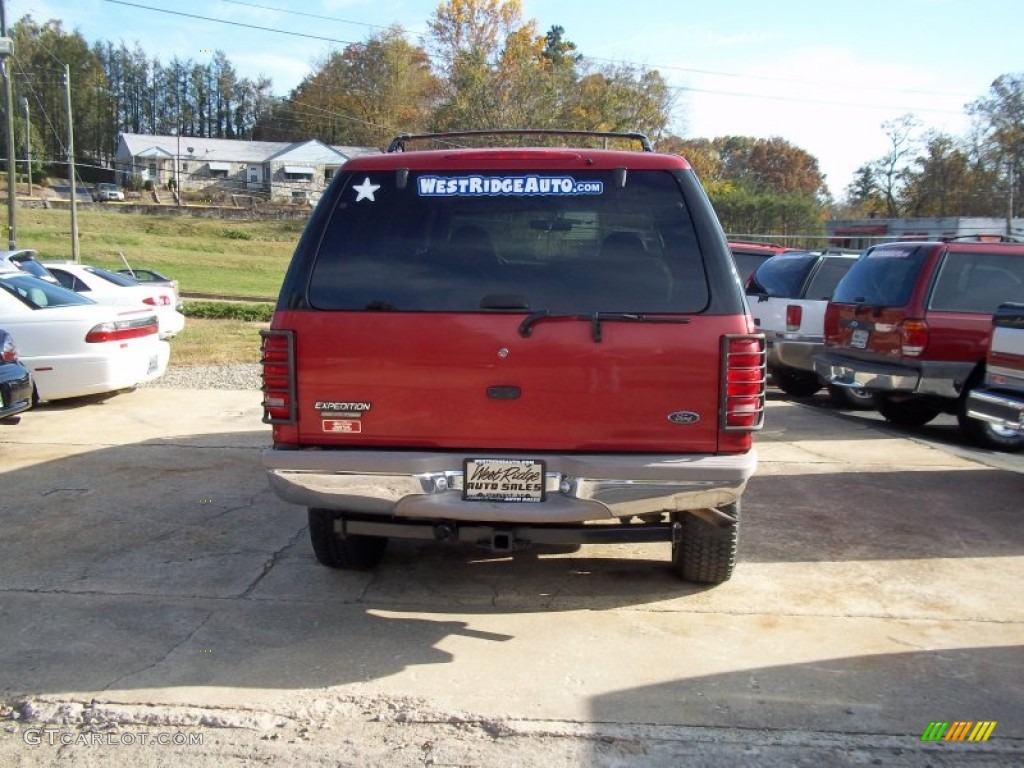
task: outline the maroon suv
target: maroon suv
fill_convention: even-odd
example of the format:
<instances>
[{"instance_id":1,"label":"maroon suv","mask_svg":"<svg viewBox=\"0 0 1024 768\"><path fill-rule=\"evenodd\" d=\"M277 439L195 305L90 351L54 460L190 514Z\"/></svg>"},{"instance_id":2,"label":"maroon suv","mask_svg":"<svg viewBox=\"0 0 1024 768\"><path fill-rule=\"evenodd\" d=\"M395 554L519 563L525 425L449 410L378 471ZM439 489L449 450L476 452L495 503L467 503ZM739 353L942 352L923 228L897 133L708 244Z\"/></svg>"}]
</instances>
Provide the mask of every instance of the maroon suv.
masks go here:
<instances>
[{"instance_id":1,"label":"maroon suv","mask_svg":"<svg viewBox=\"0 0 1024 768\"><path fill-rule=\"evenodd\" d=\"M825 351L815 356L815 370L831 385L866 389L875 392L877 409L889 422L907 425L923 425L944 412L955 414L964 433L980 446L1010 451L1024 447L1024 435L968 416L967 400L971 391L984 385L986 354L992 327L992 315L1001 303L1024 300L1024 243L954 242L898 242L881 245L867 251L840 281L825 314Z\"/></svg>"}]
</instances>

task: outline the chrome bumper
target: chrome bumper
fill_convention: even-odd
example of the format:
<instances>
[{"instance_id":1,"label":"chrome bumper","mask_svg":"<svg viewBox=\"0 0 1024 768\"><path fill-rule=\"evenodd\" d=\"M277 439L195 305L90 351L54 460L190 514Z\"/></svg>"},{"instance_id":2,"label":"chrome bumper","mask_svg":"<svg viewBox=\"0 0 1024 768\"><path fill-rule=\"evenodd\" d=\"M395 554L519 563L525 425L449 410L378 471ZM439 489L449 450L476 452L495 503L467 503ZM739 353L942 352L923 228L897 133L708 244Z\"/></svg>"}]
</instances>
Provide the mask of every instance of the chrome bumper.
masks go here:
<instances>
[{"instance_id":1,"label":"chrome bumper","mask_svg":"<svg viewBox=\"0 0 1024 768\"><path fill-rule=\"evenodd\" d=\"M951 399L958 398L972 367L970 363L921 361L914 366L904 364L871 362L825 352L814 355L814 369L827 384L841 387L899 394L928 395Z\"/></svg>"},{"instance_id":2,"label":"chrome bumper","mask_svg":"<svg viewBox=\"0 0 1024 768\"><path fill-rule=\"evenodd\" d=\"M462 458L534 459L535 455L469 453L345 451L300 451L268 449L262 455L272 489L285 501L305 506L342 510L351 513L422 519L537 524L571 523L667 512L716 508L732 503L740 497L757 466L756 452L725 456L701 455L622 455L606 456L572 455L542 456L546 464L545 501L534 503L509 503L463 500Z\"/></svg>"},{"instance_id":3,"label":"chrome bumper","mask_svg":"<svg viewBox=\"0 0 1024 768\"><path fill-rule=\"evenodd\" d=\"M823 348L823 342L817 342L798 340L788 340L781 337L775 340L774 346L775 350L776 364L781 367L791 368L811 372L815 371L813 358L815 354L821 352Z\"/></svg>"},{"instance_id":4,"label":"chrome bumper","mask_svg":"<svg viewBox=\"0 0 1024 768\"><path fill-rule=\"evenodd\" d=\"M1015 396L1010 394L982 389L970 391L967 398L967 412L970 417L995 424L1009 429L1024 429L1024 393Z\"/></svg>"}]
</instances>

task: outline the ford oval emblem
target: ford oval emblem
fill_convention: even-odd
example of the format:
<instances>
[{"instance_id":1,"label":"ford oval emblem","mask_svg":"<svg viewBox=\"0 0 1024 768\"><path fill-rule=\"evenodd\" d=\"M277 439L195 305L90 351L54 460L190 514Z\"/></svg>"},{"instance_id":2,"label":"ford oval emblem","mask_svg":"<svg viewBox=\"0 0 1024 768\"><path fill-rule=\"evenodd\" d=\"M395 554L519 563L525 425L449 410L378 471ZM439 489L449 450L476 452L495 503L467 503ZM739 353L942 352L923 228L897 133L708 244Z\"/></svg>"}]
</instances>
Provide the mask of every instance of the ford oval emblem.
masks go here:
<instances>
[{"instance_id":1,"label":"ford oval emblem","mask_svg":"<svg viewBox=\"0 0 1024 768\"><path fill-rule=\"evenodd\" d=\"M699 414L688 411L678 411L669 414L667 418L672 423L683 425L689 425L697 423L700 419Z\"/></svg>"}]
</instances>

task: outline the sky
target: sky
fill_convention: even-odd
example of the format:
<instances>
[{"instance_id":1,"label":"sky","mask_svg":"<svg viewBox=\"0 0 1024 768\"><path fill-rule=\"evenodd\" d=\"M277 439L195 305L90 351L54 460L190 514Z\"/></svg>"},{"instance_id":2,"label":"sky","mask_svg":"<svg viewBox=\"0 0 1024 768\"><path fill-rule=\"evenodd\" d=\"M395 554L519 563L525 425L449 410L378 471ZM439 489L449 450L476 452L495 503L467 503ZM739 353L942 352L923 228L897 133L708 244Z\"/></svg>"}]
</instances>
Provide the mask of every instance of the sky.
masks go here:
<instances>
[{"instance_id":1,"label":"sky","mask_svg":"<svg viewBox=\"0 0 1024 768\"><path fill-rule=\"evenodd\" d=\"M683 0L647 0L641 3L601 0L521 0L524 20L535 20L539 35L558 24L580 53L599 64L626 63L659 70L673 90L675 100L670 131L687 139L723 136L781 137L816 157L833 195L840 199L858 167L885 154L890 145L882 124L912 113L924 128L965 136L971 126L964 106L985 95L999 75L1024 71L1019 35L1024 9L1019 0L865 0L855 3L797 0L728 0L694 3ZM165 64L175 56L199 62L222 49L240 76L270 76L276 95L286 96L325 55L398 23L417 44L440 0L26 0L6 0L8 24L30 13L39 22L55 18L90 41L137 44Z\"/></svg>"}]
</instances>

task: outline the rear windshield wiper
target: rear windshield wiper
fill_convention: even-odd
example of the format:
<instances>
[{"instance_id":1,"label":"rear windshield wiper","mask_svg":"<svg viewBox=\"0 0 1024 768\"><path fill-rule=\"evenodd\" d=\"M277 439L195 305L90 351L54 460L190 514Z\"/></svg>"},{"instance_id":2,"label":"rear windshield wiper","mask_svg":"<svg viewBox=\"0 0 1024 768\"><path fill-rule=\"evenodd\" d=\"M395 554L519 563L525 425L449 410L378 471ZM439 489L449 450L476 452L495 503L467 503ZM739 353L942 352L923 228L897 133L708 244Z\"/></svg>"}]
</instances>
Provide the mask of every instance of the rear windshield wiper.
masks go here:
<instances>
[{"instance_id":1,"label":"rear windshield wiper","mask_svg":"<svg viewBox=\"0 0 1024 768\"><path fill-rule=\"evenodd\" d=\"M546 310L530 313L519 325L519 334L524 338L528 338L532 333L532 327L541 320L547 319L566 318L591 322L592 339L597 343L602 342L602 333L601 322L608 321L639 322L653 323L686 324L690 322L689 318L676 316L652 315L641 313L615 312L597 312L581 314L553 314Z\"/></svg>"}]
</instances>

